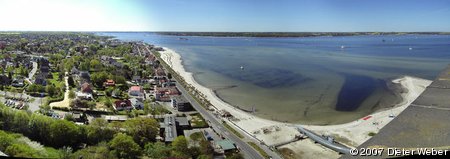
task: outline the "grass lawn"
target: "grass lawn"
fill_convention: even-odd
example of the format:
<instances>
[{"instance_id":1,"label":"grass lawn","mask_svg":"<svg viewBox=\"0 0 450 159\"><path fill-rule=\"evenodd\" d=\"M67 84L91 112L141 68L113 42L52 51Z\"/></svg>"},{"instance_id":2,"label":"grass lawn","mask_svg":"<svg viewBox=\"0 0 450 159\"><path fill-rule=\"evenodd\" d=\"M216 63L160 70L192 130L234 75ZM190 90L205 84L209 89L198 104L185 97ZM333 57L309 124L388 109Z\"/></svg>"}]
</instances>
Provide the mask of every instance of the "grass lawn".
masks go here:
<instances>
[{"instance_id":1,"label":"grass lawn","mask_svg":"<svg viewBox=\"0 0 450 159\"><path fill-rule=\"evenodd\" d=\"M172 113L163 106L158 103L155 103L152 105L154 109L154 112L150 112L151 114L158 115L160 115Z\"/></svg>"},{"instance_id":2,"label":"grass lawn","mask_svg":"<svg viewBox=\"0 0 450 159\"><path fill-rule=\"evenodd\" d=\"M233 133L240 138L244 138L245 137L236 130L229 125L225 122L223 122L223 125Z\"/></svg>"},{"instance_id":3,"label":"grass lawn","mask_svg":"<svg viewBox=\"0 0 450 159\"><path fill-rule=\"evenodd\" d=\"M119 99L117 99L110 97L106 96L102 96L97 98L97 102L103 103L104 104L108 99L113 103Z\"/></svg>"},{"instance_id":4,"label":"grass lawn","mask_svg":"<svg viewBox=\"0 0 450 159\"><path fill-rule=\"evenodd\" d=\"M191 139L195 141L198 141L205 140L203 136L203 133L201 132L194 132L196 133L192 133L189 137Z\"/></svg>"},{"instance_id":5,"label":"grass lawn","mask_svg":"<svg viewBox=\"0 0 450 159\"><path fill-rule=\"evenodd\" d=\"M191 124L193 128L199 128L208 127L208 125L202 116L198 113L190 115L192 116Z\"/></svg>"}]
</instances>

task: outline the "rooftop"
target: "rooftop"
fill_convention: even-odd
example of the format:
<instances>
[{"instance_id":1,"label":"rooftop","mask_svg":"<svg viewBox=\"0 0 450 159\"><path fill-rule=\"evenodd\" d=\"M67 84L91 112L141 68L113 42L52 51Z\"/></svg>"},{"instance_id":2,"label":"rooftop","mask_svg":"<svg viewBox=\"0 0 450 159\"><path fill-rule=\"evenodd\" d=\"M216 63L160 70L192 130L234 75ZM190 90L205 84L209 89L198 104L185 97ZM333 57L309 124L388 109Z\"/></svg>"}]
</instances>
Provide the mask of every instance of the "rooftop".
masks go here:
<instances>
[{"instance_id":1,"label":"rooftop","mask_svg":"<svg viewBox=\"0 0 450 159\"><path fill-rule=\"evenodd\" d=\"M217 141L216 144L220 146L222 149L226 151L227 150L232 150L237 148L235 147L234 143L229 140L220 140L222 141Z\"/></svg>"},{"instance_id":2,"label":"rooftop","mask_svg":"<svg viewBox=\"0 0 450 159\"><path fill-rule=\"evenodd\" d=\"M130 89L130 91L141 91L141 87L139 86L131 86Z\"/></svg>"},{"instance_id":3,"label":"rooftop","mask_svg":"<svg viewBox=\"0 0 450 159\"><path fill-rule=\"evenodd\" d=\"M179 124L177 125L184 126L189 126L190 124L189 125L189 120L185 117L175 117L175 121Z\"/></svg>"},{"instance_id":4,"label":"rooftop","mask_svg":"<svg viewBox=\"0 0 450 159\"><path fill-rule=\"evenodd\" d=\"M171 99L176 101L178 103L189 103L183 96L179 95L175 96L172 96Z\"/></svg>"}]
</instances>

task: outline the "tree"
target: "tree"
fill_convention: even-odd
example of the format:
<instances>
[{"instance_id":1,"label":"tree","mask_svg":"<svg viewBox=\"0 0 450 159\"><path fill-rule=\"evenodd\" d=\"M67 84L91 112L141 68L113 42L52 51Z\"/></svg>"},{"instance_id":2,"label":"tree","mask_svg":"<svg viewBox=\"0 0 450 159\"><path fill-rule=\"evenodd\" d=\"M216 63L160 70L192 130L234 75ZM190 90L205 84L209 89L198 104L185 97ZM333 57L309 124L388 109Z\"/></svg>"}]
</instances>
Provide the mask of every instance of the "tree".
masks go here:
<instances>
[{"instance_id":1,"label":"tree","mask_svg":"<svg viewBox=\"0 0 450 159\"><path fill-rule=\"evenodd\" d=\"M56 90L55 86L50 84L51 85L47 85L45 89L46 91L49 95L50 96L54 96L56 94Z\"/></svg>"},{"instance_id":2,"label":"tree","mask_svg":"<svg viewBox=\"0 0 450 159\"><path fill-rule=\"evenodd\" d=\"M144 151L146 156L150 157L151 158L159 159L164 158L168 158L172 156L170 156L171 150L172 150L170 146L166 146L164 143L160 142L152 143L150 142L145 145L145 149Z\"/></svg>"},{"instance_id":3,"label":"tree","mask_svg":"<svg viewBox=\"0 0 450 159\"><path fill-rule=\"evenodd\" d=\"M70 76L68 78L68 85L71 87L75 87L75 83L73 78L74 77Z\"/></svg>"},{"instance_id":4,"label":"tree","mask_svg":"<svg viewBox=\"0 0 450 159\"><path fill-rule=\"evenodd\" d=\"M111 96L113 91L114 91L114 87L108 87L105 91L105 92L107 96Z\"/></svg>"},{"instance_id":5,"label":"tree","mask_svg":"<svg viewBox=\"0 0 450 159\"><path fill-rule=\"evenodd\" d=\"M87 105L90 110L94 110L96 107L96 102L90 101L86 103L88 104Z\"/></svg>"},{"instance_id":6,"label":"tree","mask_svg":"<svg viewBox=\"0 0 450 159\"><path fill-rule=\"evenodd\" d=\"M12 144L15 139L12 135L8 134L5 132L0 130L0 150L4 150Z\"/></svg>"},{"instance_id":7,"label":"tree","mask_svg":"<svg viewBox=\"0 0 450 159\"><path fill-rule=\"evenodd\" d=\"M92 69L99 70L100 69L102 65L99 60L95 59L92 59L90 62L90 66Z\"/></svg>"},{"instance_id":8,"label":"tree","mask_svg":"<svg viewBox=\"0 0 450 159\"><path fill-rule=\"evenodd\" d=\"M31 116L28 126L29 128L27 136L34 140L36 140L41 142L44 144L48 144L52 141L49 140L50 129L50 125L55 121L49 118L42 115L37 114L33 113Z\"/></svg>"},{"instance_id":9,"label":"tree","mask_svg":"<svg viewBox=\"0 0 450 159\"><path fill-rule=\"evenodd\" d=\"M201 151L199 147L193 146L195 147L190 147L189 150L189 155L193 157L191 158L197 158L200 154L201 156Z\"/></svg>"},{"instance_id":10,"label":"tree","mask_svg":"<svg viewBox=\"0 0 450 159\"><path fill-rule=\"evenodd\" d=\"M91 79L95 86L98 87L103 87L103 83L108 79L108 73L107 73L103 71L98 73L94 73L91 75Z\"/></svg>"},{"instance_id":11,"label":"tree","mask_svg":"<svg viewBox=\"0 0 450 159\"><path fill-rule=\"evenodd\" d=\"M140 145L144 146L147 142L152 141L156 141L156 136L158 133L159 128L159 124L155 119L151 118L145 118L137 117L139 118L135 118L128 120L124 123L127 134L128 134L133 137L134 141Z\"/></svg>"},{"instance_id":12,"label":"tree","mask_svg":"<svg viewBox=\"0 0 450 159\"><path fill-rule=\"evenodd\" d=\"M105 159L115 159L118 157L111 153L111 152L107 144L108 143L99 143L98 145L94 146L90 146L86 148L79 150L71 155L70 159L71 158L75 159L76 158L80 158Z\"/></svg>"},{"instance_id":13,"label":"tree","mask_svg":"<svg viewBox=\"0 0 450 159\"><path fill-rule=\"evenodd\" d=\"M140 155L140 148L138 144L133 141L133 138L127 135L122 133L118 133L109 143L109 147L114 151L112 151L117 157L121 158L130 159L138 158Z\"/></svg>"},{"instance_id":14,"label":"tree","mask_svg":"<svg viewBox=\"0 0 450 159\"><path fill-rule=\"evenodd\" d=\"M29 146L25 144L24 144L15 143L10 146L6 148L5 153L7 153L9 155L20 158L22 157L25 158L39 158L38 151L37 151Z\"/></svg>"},{"instance_id":15,"label":"tree","mask_svg":"<svg viewBox=\"0 0 450 159\"><path fill-rule=\"evenodd\" d=\"M126 80L125 77L121 76L114 76L114 80L116 83L117 84L121 84L125 85L126 84Z\"/></svg>"},{"instance_id":16,"label":"tree","mask_svg":"<svg viewBox=\"0 0 450 159\"><path fill-rule=\"evenodd\" d=\"M87 129L86 133L87 135L88 143L93 144L95 144L104 141L108 141L114 137L115 131L109 128L108 127L108 123L105 119L101 118L96 118L92 120L92 122L86 127Z\"/></svg>"},{"instance_id":17,"label":"tree","mask_svg":"<svg viewBox=\"0 0 450 159\"><path fill-rule=\"evenodd\" d=\"M201 154L206 155L212 156L214 152L214 148L211 146L210 142L204 139L200 141L200 148L199 146Z\"/></svg>"},{"instance_id":18,"label":"tree","mask_svg":"<svg viewBox=\"0 0 450 159\"><path fill-rule=\"evenodd\" d=\"M79 130L77 126L72 122L71 122L64 120L60 120L56 122L53 122L50 126L50 130L49 137L51 142L50 144L55 147L71 146L74 147L78 146L79 134Z\"/></svg>"},{"instance_id":19,"label":"tree","mask_svg":"<svg viewBox=\"0 0 450 159\"><path fill-rule=\"evenodd\" d=\"M179 136L173 140L172 145L173 149L172 153L174 157L183 158L189 158L190 156L189 157L190 152L188 147L188 143L185 137L183 136Z\"/></svg>"},{"instance_id":20,"label":"tree","mask_svg":"<svg viewBox=\"0 0 450 159\"><path fill-rule=\"evenodd\" d=\"M30 118L30 117L26 112L22 111L19 111L15 113L13 123L14 127L12 128L14 132L25 133L28 131L28 125Z\"/></svg>"},{"instance_id":21,"label":"tree","mask_svg":"<svg viewBox=\"0 0 450 159\"><path fill-rule=\"evenodd\" d=\"M144 103L144 112L145 114L149 114L151 112L150 103L148 100L145 100Z\"/></svg>"},{"instance_id":22,"label":"tree","mask_svg":"<svg viewBox=\"0 0 450 159\"><path fill-rule=\"evenodd\" d=\"M72 114L71 113L67 113L64 117L65 120L69 121L73 121L73 119L74 119Z\"/></svg>"}]
</instances>

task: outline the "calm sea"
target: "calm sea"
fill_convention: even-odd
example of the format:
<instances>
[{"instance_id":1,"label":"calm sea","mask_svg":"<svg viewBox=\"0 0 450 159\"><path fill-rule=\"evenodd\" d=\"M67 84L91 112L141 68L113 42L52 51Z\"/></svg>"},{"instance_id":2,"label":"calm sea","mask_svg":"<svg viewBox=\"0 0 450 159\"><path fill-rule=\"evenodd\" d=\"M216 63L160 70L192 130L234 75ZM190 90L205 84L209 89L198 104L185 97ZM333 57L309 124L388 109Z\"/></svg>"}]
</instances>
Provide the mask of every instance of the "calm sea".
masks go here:
<instances>
[{"instance_id":1,"label":"calm sea","mask_svg":"<svg viewBox=\"0 0 450 159\"><path fill-rule=\"evenodd\" d=\"M400 89L388 81L404 75L414 76L427 79L433 79L450 62L450 35L403 35L369 36L325 37L284 38L215 37L184 37L189 40L181 40L176 36L165 36L152 33L100 33L100 35L110 35L122 40L138 40L173 49L183 57L183 63L187 70L194 73L194 78L201 84L214 90L218 96L228 103L245 110L257 109L255 114L261 117L274 120L308 124L336 124L348 122L362 117L382 108L391 107L400 101L397 93Z\"/></svg>"}]
</instances>

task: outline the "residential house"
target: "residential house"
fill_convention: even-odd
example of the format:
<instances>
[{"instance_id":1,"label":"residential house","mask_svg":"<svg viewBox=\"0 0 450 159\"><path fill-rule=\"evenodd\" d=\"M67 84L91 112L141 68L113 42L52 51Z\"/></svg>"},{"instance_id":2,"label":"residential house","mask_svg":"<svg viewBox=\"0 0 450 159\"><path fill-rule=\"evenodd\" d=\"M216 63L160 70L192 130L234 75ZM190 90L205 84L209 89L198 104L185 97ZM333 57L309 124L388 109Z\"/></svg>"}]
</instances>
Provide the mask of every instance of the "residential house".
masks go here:
<instances>
[{"instance_id":1,"label":"residential house","mask_svg":"<svg viewBox=\"0 0 450 159\"><path fill-rule=\"evenodd\" d=\"M165 71L160 67L156 69L154 73L155 75L153 76L158 77L165 77L166 75Z\"/></svg>"},{"instance_id":2,"label":"residential house","mask_svg":"<svg viewBox=\"0 0 450 159\"><path fill-rule=\"evenodd\" d=\"M100 59L102 60L100 61L108 61L111 57L103 55L102 55Z\"/></svg>"},{"instance_id":3,"label":"residential house","mask_svg":"<svg viewBox=\"0 0 450 159\"><path fill-rule=\"evenodd\" d=\"M131 87L130 87L129 91L129 95L132 96L143 96L144 94L143 90L141 86L133 86Z\"/></svg>"},{"instance_id":4,"label":"residential house","mask_svg":"<svg viewBox=\"0 0 450 159\"><path fill-rule=\"evenodd\" d=\"M92 100L93 98L92 94L90 93L84 93L80 91L81 92L76 92L76 97L79 99L88 100Z\"/></svg>"},{"instance_id":5,"label":"residential house","mask_svg":"<svg viewBox=\"0 0 450 159\"><path fill-rule=\"evenodd\" d=\"M131 105L131 101L127 99L128 100L118 100L114 102L113 108L118 111L125 110L129 110L133 109L133 106Z\"/></svg>"},{"instance_id":6,"label":"residential house","mask_svg":"<svg viewBox=\"0 0 450 159\"><path fill-rule=\"evenodd\" d=\"M146 56L145 63L148 65L153 65L156 59L156 57L152 54L150 54L147 58Z\"/></svg>"},{"instance_id":7,"label":"residential house","mask_svg":"<svg viewBox=\"0 0 450 159\"><path fill-rule=\"evenodd\" d=\"M141 81L141 77L139 76L133 76L132 78L132 82L135 83L141 84L139 83L143 82Z\"/></svg>"},{"instance_id":8,"label":"residential house","mask_svg":"<svg viewBox=\"0 0 450 159\"><path fill-rule=\"evenodd\" d=\"M176 87L156 87L154 93L155 98L157 101L170 102L171 100L170 96L178 95L180 94Z\"/></svg>"},{"instance_id":9,"label":"residential house","mask_svg":"<svg viewBox=\"0 0 450 159\"><path fill-rule=\"evenodd\" d=\"M91 85L88 83L86 82L82 84L80 90L83 94L84 93L92 94L93 91Z\"/></svg>"},{"instance_id":10,"label":"residential house","mask_svg":"<svg viewBox=\"0 0 450 159\"><path fill-rule=\"evenodd\" d=\"M71 75L76 75L80 73L80 71L75 67L73 67L70 72Z\"/></svg>"},{"instance_id":11,"label":"residential house","mask_svg":"<svg viewBox=\"0 0 450 159\"><path fill-rule=\"evenodd\" d=\"M21 78L16 78L12 80L11 85L15 87L23 87L24 85L24 80Z\"/></svg>"},{"instance_id":12,"label":"residential house","mask_svg":"<svg viewBox=\"0 0 450 159\"><path fill-rule=\"evenodd\" d=\"M144 104L141 99L135 98L131 98L130 101L132 106L136 109L142 109L144 108Z\"/></svg>"},{"instance_id":13,"label":"residential house","mask_svg":"<svg viewBox=\"0 0 450 159\"><path fill-rule=\"evenodd\" d=\"M91 79L90 81L90 73L86 71L80 71L79 76L78 74L78 79L80 84L83 83L90 83Z\"/></svg>"},{"instance_id":14,"label":"residential house","mask_svg":"<svg viewBox=\"0 0 450 159\"><path fill-rule=\"evenodd\" d=\"M115 81L110 79L107 79L105 83L103 84L107 87L112 86L115 86Z\"/></svg>"},{"instance_id":15,"label":"residential house","mask_svg":"<svg viewBox=\"0 0 450 159\"><path fill-rule=\"evenodd\" d=\"M50 62L45 58L39 58L38 57L37 62L39 66L39 71L44 74L47 75L50 71Z\"/></svg>"},{"instance_id":16,"label":"residential house","mask_svg":"<svg viewBox=\"0 0 450 159\"><path fill-rule=\"evenodd\" d=\"M85 120L85 115L81 112L71 112L70 115L71 113L74 122L79 122L83 123L87 120Z\"/></svg>"},{"instance_id":17,"label":"residential house","mask_svg":"<svg viewBox=\"0 0 450 159\"><path fill-rule=\"evenodd\" d=\"M45 74L41 72L42 73L38 73L40 74L36 75L34 82L34 84L36 84L40 85L45 86L47 85L46 76Z\"/></svg>"}]
</instances>

